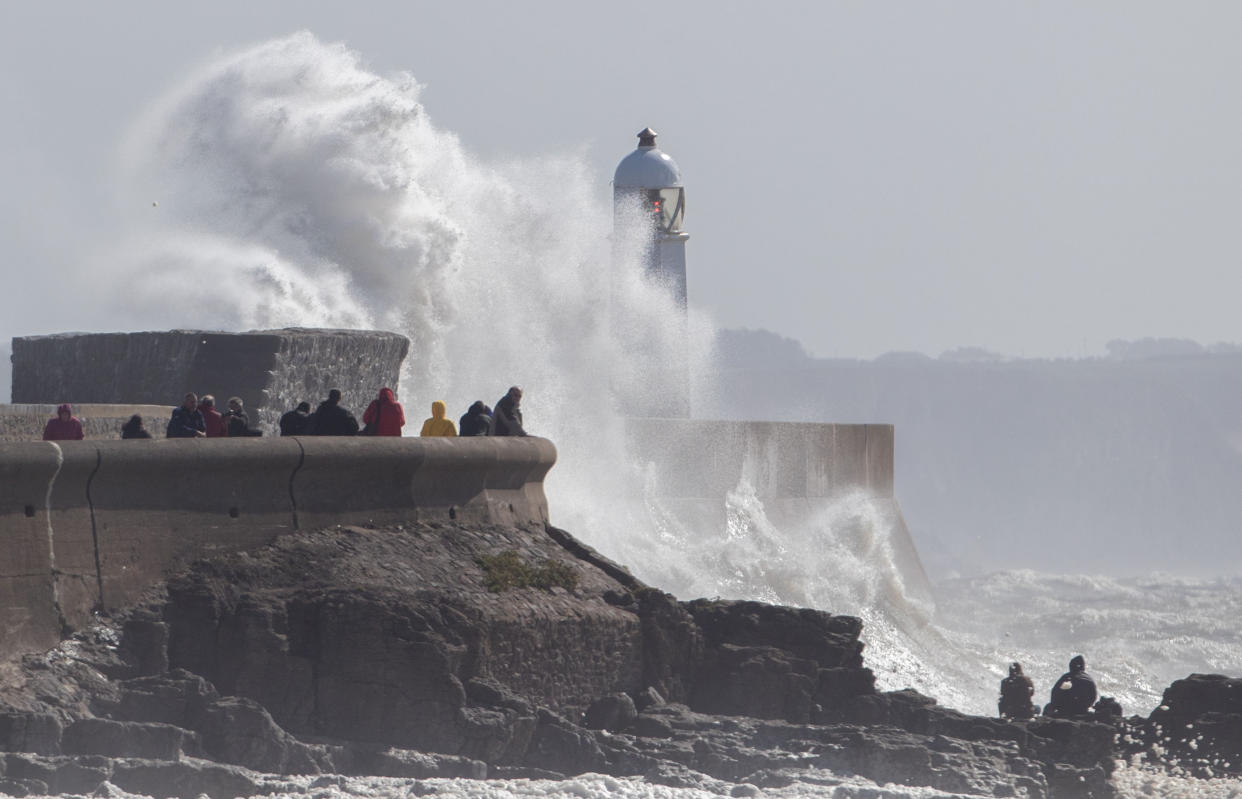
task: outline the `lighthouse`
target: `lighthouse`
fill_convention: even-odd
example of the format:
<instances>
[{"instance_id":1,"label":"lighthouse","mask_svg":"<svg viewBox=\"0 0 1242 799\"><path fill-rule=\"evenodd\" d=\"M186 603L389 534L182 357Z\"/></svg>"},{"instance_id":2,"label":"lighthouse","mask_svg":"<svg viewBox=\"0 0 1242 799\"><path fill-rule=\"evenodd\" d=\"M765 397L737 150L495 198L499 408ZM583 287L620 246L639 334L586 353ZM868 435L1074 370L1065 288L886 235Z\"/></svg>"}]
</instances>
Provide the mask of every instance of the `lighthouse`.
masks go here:
<instances>
[{"instance_id":1,"label":"lighthouse","mask_svg":"<svg viewBox=\"0 0 1242 799\"><path fill-rule=\"evenodd\" d=\"M657 133L648 126L638 134L639 146L621 160L614 174L614 230L617 234L633 232L633 226L639 226L638 238L642 251L640 255L649 277L664 286L684 311L687 299L685 244L689 237L683 229L685 210L685 193L679 168L674 160L656 146Z\"/></svg>"}]
</instances>

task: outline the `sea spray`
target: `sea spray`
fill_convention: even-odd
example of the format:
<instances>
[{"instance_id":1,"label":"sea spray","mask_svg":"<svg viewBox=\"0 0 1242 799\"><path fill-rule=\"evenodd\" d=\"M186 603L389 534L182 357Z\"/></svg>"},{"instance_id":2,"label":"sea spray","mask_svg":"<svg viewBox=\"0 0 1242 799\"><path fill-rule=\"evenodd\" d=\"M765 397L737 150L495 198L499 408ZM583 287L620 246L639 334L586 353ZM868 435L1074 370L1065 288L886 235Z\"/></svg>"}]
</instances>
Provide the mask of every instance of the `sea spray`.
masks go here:
<instances>
[{"instance_id":1,"label":"sea spray","mask_svg":"<svg viewBox=\"0 0 1242 799\"><path fill-rule=\"evenodd\" d=\"M753 598L889 619L875 631L909 628L910 608L885 545L885 522L863 497L846 500L801 530L780 529L766 520L761 502L745 480L719 502L726 506L724 528L688 524L653 500L648 469L626 457L624 417L641 415L675 375L688 383L691 396L709 391L714 327L701 313L686 314L642 272L642 225L612 227L613 218L603 186L577 154L486 165L467 151L455 135L436 128L419 99L420 87L411 75L377 76L348 48L299 33L217 57L152 106L127 141L121 204L134 210L121 244L100 256L95 291L129 327L259 328L281 326L376 327L403 332L413 341L399 392L411 418L437 398L460 410L479 398L491 404L512 384L524 385L527 427L557 442L560 462L546 481L554 522L572 530L646 579L683 596ZM873 651L897 651L896 642Z\"/></svg>"}]
</instances>

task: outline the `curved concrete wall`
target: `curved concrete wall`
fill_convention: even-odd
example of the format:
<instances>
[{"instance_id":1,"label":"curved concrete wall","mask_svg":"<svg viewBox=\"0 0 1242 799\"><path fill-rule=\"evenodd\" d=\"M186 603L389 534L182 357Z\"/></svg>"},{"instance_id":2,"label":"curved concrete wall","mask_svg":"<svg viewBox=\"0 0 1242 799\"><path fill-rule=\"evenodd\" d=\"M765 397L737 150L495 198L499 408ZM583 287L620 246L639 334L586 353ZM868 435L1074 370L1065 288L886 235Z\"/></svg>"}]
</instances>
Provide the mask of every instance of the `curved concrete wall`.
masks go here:
<instances>
[{"instance_id":1,"label":"curved concrete wall","mask_svg":"<svg viewBox=\"0 0 1242 799\"><path fill-rule=\"evenodd\" d=\"M83 627L96 609L112 610L128 604L168 572L204 554L266 545L282 532L341 524L374 524L437 519L459 519L508 524L549 520L542 482L557 457L554 445L541 438L311 438L274 438L0 443L0 657L54 646L64 626Z\"/></svg>"}]
</instances>

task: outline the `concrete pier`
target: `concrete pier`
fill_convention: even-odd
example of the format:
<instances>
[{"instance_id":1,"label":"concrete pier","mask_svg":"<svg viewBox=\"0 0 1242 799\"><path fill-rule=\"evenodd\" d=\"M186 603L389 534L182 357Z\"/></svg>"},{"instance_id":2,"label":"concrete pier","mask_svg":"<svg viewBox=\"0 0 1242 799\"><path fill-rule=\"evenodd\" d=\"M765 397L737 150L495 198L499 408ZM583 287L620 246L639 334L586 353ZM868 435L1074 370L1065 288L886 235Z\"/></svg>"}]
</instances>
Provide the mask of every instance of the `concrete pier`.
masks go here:
<instances>
[{"instance_id":1,"label":"concrete pier","mask_svg":"<svg viewBox=\"0 0 1242 799\"><path fill-rule=\"evenodd\" d=\"M54 646L64 627L82 628L96 609L113 610L135 601L146 587L197 557L267 545L283 532L345 524L359 525L443 519L501 524L546 523L549 515L542 482L557 458L553 443L541 438L285 438L269 439L189 439L0 443L0 652L7 656Z\"/></svg>"}]
</instances>

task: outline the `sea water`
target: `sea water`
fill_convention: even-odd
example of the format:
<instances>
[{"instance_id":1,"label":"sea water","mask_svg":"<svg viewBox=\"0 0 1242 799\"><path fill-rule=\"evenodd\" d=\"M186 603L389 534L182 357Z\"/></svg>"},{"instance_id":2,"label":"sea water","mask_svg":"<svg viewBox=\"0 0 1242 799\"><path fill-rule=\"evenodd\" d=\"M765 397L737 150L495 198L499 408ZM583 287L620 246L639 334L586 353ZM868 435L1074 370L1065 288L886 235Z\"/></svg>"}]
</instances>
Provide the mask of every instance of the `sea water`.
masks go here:
<instances>
[{"instance_id":1,"label":"sea water","mask_svg":"<svg viewBox=\"0 0 1242 799\"><path fill-rule=\"evenodd\" d=\"M1125 580L1016 571L940 582L933 603L908 591L891 553L889 517L863 493L827 503L795 529L779 529L767 520L762 503L745 478L726 496L724 529L691 529L660 505L646 466L626 458L623 423L632 397L662 389L644 379L686 364L693 391L710 391L712 324L696 312L685 321L669 298L645 280L637 258L614 253L642 253L641 241L616 246L605 176L592 174L580 153L484 163L452 133L434 126L411 75L376 76L349 49L300 33L225 54L202 66L136 121L118 164L118 240L104 246L85 280L116 327L247 329L286 326L382 328L407 334L413 342L400 387L408 419L441 398L456 414L478 398L492 404L512 383L524 386L527 427L556 441L560 457L546 484L554 521L633 570L637 577L680 596L761 599L862 617L867 658L881 689L915 688L950 707L990 716L1009 661L1022 661L1042 698L1073 654L1084 653L1102 693L1118 698L1127 713L1149 714L1167 683L1192 672L1237 672L1240 661L1239 582L1154 575ZM466 797L571 796L696 797L704 793L606 777L586 776L557 782L428 780L441 794ZM1115 779L1125 796L1233 796L1240 790L1238 781L1174 779L1127 764ZM766 796L937 797L952 794L821 774ZM360 777L329 786L298 777L282 783L290 795L408 796L412 781Z\"/></svg>"}]
</instances>

